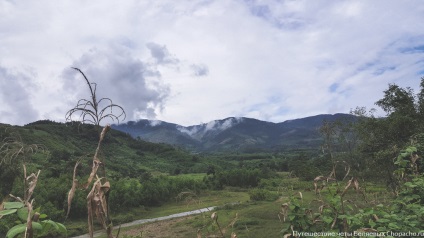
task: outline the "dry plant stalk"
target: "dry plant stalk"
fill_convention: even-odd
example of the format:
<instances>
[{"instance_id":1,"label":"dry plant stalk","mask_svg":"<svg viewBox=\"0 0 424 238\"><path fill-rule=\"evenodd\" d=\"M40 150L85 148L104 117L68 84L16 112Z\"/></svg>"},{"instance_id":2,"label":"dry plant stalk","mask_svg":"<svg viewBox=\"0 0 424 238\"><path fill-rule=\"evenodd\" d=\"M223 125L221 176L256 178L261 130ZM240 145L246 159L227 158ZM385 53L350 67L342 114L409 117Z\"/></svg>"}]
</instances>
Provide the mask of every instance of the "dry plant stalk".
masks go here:
<instances>
[{"instance_id":1,"label":"dry plant stalk","mask_svg":"<svg viewBox=\"0 0 424 238\"><path fill-rule=\"evenodd\" d=\"M34 153L40 150L42 151L44 150L42 146L35 144L27 145L23 143L21 138L19 134L17 133L12 133L11 136L4 138L1 143L0 148L0 165L4 163L7 164L13 163L13 161L19 157L23 157L25 159L26 156L30 154Z\"/></svg>"},{"instance_id":2,"label":"dry plant stalk","mask_svg":"<svg viewBox=\"0 0 424 238\"><path fill-rule=\"evenodd\" d=\"M110 189L110 185L109 181L105 178L99 178L97 174L98 168L103 164L98 157L102 141L104 140L106 134L110 129L110 125L106 125L103 129L100 135L100 137L95 153L93 157L93 161L92 170L87 180L87 183L81 186L78 185L78 181L76 177L77 168L81 161L77 161L77 162L74 168L73 179L73 183L71 188L68 194L68 210L67 217L70 211L71 205L75 192L76 188L80 187L85 190L89 188L91 184L92 186L87 196L87 204L88 222L89 236L92 238L94 234L93 225L94 215L98 221L106 231L108 238L113 238L112 233L113 228L111 220L109 215L108 202L108 198ZM92 184L95 177L96 179L93 184Z\"/></svg>"},{"instance_id":3,"label":"dry plant stalk","mask_svg":"<svg viewBox=\"0 0 424 238\"><path fill-rule=\"evenodd\" d=\"M80 69L72 67L72 69L76 70L81 73L85 80L89 88L91 96L91 100L84 99L80 99L75 107L70 110L66 113L66 121L72 121L72 115L75 113L80 113L80 116L82 123L88 122L94 124L98 126L103 119L108 118L112 119L113 121L117 120L119 124L119 118L123 117L123 121L126 116L124 109L120 106L116 104L109 98L102 98L97 101L96 92L97 83L92 83L88 80L86 76ZM99 106L103 101L109 104L103 108L99 108ZM113 109L120 111L120 115L115 115L113 112Z\"/></svg>"},{"instance_id":4,"label":"dry plant stalk","mask_svg":"<svg viewBox=\"0 0 424 238\"><path fill-rule=\"evenodd\" d=\"M42 151L44 150L42 146L36 144L28 145L22 142L22 139L18 133L14 133L12 132L10 136L3 139L0 146L0 164L8 164L17 163L16 159L20 159L23 161L24 181L24 195L23 199L10 194L10 198L11 197L20 202L28 209L28 215L26 228L25 233L25 238L32 238L33 236L32 222L38 220L39 213L37 213L32 216L31 217L32 205L35 200L31 199L38 180L39 175L41 171L39 170L36 174L32 173L31 175L27 176L27 171L25 163L25 159L29 158L29 155L41 150Z\"/></svg>"},{"instance_id":5,"label":"dry plant stalk","mask_svg":"<svg viewBox=\"0 0 424 238\"><path fill-rule=\"evenodd\" d=\"M332 181L335 181L335 179L330 177L321 176L317 176L314 180L314 184L315 192L316 194L320 193L321 190L325 188L328 183ZM321 184L318 188L318 183L321 182Z\"/></svg>"},{"instance_id":6,"label":"dry plant stalk","mask_svg":"<svg viewBox=\"0 0 424 238\"><path fill-rule=\"evenodd\" d=\"M289 203L283 203L281 206L281 210L278 215L280 221L282 220L280 215L284 216L283 217L283 221L281 222L285 222L288 214L289 208Z\"/></svg>"},{"instance_id":7,"label":"dry plant stalk","mask_svg":"<svg viewBox=\"0 0 424 238\"><path fill-rule=\"evenodd\" d=\"M220 236L213 235L211 236L206 236L209 237L220 237L224 238L226 232L229 227L233 227L235 223L238 219L238 213L236 213L236 214L232 221L223 229L221 227L218 221L218 216L217 212L213 212L211 216L212 221L216 223L220 232ZM230 237L232 238L236 238L237 237L236 233L232 232ZM197 236L200 237L201 237L201 234L199 229Z\"/></svg>"},{"instance_id":8,"label":"dry plant stalk","mask_svg":"<svg viewBox=\"0 0 424 238\"><path fill-rule=\"evenodd\" d=\"M27 224L26 225L25 233L24 237L27 238L33 238L33 234L32 223L34 221L38 221L39 216L38 212L31 216L31 213L33 209L33 205L34 199L31 199L38 180L39 175L41 171L39 170L36 174L32 173L31 175L27 176L26 164L23 164L24 176L24 198L22 199L19 197L15 197L14 195L10 194L10 198L11 197L20 202L23 203L28 210Z\"/></svg>"},{"instance_id":9,"label":"dry plant stalk","mask_svg":"<svg viewBox=\"0 0 424 238\"><path fill-rule=\"evenodd\" d=\"M224 233L226 233L227 229L231 227L232 228L233 228L235 223L237 222L238 218L238 213L236 213L235 217L233 219L227 226L224 230ZM231 237L235 237L232 235L234 234L236 238L236 234L233 232L232 231Z\"/></svg>"},{"instance_id":10,"label":"dry plant stalk","mask_svg":"<svg viewBox=\"0 0 424 238\"><path fill-rule=\"evenodd\" d=\"M77 161L74 167L73 174L73 181L72 186L69 192L68 193L68 197L67 202L68 204L66 218L64 219L67 219L69 215L71 206L71 203L75 194L75 192L77 188L79 183L77 179L76 178L77 167L79 166L80 162L81 161Z\"/></svg>"},{"instance_id":11,"label":"dry plant stalk","mask_svg":"<svg viewBox=\"0 0 424 238\"><path fill-rule=\"evenodd\" d=\"M413 174L415 175L419 174L417 162L420 157L416 154L411 154L411 161L410 166Z\"/></svg>"}]
</instances>

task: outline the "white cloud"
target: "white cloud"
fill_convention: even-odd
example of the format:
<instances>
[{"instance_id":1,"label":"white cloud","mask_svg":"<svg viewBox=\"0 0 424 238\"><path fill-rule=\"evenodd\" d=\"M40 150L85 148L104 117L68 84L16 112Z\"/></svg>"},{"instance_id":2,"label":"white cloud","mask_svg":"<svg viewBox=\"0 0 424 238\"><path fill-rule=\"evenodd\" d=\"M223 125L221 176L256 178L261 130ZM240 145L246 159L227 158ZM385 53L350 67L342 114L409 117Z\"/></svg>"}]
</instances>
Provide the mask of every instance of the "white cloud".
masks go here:
<instances>
[{"instance_id":1,"label":"white cloud","mask_svg":"<svg viewBox=\"0 0 424 238\"><path fill-rule=\"evenodd\" d=\"M112 100L114 104L124 107L127 114L130 120L140 119L140 117L155 118L159 112L163 109L163 105L169 93L169 87L161 80L160 75L155 66L140 60L131 55L131 50L124 46L118 45L109 45L109 47L102 49L92 49L73 62L72 66L78 68L83 71L91 83L96 83L97 95L97 100L104 98L108 98ZM71 101L67 104L72 107L72 102L75 102L82 98L90 99L90 92L86 82L81 74L70 68L66 68L63 72L62 77L65 81L63 92L72 92Z\"/></svg>"},{"instance_id":2,"label":"white cloud","mask_svg":"<svg viewBox=\"0 0 424 238\"><path fill-rule=\"evenodd\" d=\"M11 124L23 124L29 121L37 119L38 115L35 109L39 105L33 105L31 101L34 91L37 91L37 85L34 85L31 81L32 78L36 77L31 70L25 70L23 72L5 68L0 65L0 105L3 105L0 109L0 122Z\"/></svg>"},{"instance_id":3,"label":"white cloud","mask_svg":"<svg viewBox=\"0 0 424 238\"><path fill-rule=\"evenodd\" d=\"M159 125L162 124L162 121L158 120L150 120L149 123L150 126L154 127Z\"/></svg>"},{"instance_id":4,"label":"white cloud","mask_svg":"<svg viewBox=\"0 0 424 238\"><path fill-rule=\"evenodd\" d=\"M210 132L214 133L218 133L225 130L230 128L239 123L244 119L242 118L236 118L232 117L221 121L215 120L202 124L188 127L178 126L177 127L177 128L180 132L185 133L196 139L201 139L206 133Z\"/></svg>"},{"instance_id":5,"label":"white cloud","mask_svg":"<svg viewBox=\"0 0 424 238\"><path fill-rule=\"evenodd\" d=\"M29 67L35 73L26 77L35 88L23 83L24 79L12 85L5 83L14 73L0 75L2 91L16 87L27 93L25 107L32 113L23 116L9 108L20 105L3 93L2 122L23 124L39 119L63 120L66 112L82 96L86 96L87 89L80 86L84 81L68 69L72 66L80 67L98 86L98 93L125 107L130 119L147 117L188 125L233 116L247 116L265 120L280 121L322 113L346 112L357 106L373 107L374 102L381 98L389 82L412 87L417 90L424 66L424 30L419 23L424 21L424 3L420 1L330 1L254 0L180 1L160 0L151 2L135 1L51 1L43 0L35 2L18 0L0 2L0 64L8 73L12 68L24 73Z\"/></svg>"}]
</instances>

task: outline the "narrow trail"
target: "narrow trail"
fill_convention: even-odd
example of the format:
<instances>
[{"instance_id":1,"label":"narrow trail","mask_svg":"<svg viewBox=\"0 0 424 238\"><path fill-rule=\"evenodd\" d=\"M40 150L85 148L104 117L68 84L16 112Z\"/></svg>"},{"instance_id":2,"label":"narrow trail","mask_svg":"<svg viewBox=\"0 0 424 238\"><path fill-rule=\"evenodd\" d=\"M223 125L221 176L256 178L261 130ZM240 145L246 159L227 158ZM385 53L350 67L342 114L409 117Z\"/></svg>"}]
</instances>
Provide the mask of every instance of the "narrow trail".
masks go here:
<instances>
[{"instance_id":1,"label":"narrow trail","mask_svg":"<svg viewBox=\"0 0 424 238\"><path fill-rule=\"evenodd\" d=\"M128 223L124 223L117 226L114 226L114 229L118 229L120 227L122 228L147 223L159 221L182 217L192 215L199 214L201 213L210 211L216 208L216 206L211 206L213 207L209 207L195 210L191 211L173 214L171 215L154 218L136 220ZM103 229L98 231L94 232L94 237L98 237L101 235L106 234ZM71 237L69 238L89 238L89 234L85 234L83 235Z\"/></svg>"}]
</instances>

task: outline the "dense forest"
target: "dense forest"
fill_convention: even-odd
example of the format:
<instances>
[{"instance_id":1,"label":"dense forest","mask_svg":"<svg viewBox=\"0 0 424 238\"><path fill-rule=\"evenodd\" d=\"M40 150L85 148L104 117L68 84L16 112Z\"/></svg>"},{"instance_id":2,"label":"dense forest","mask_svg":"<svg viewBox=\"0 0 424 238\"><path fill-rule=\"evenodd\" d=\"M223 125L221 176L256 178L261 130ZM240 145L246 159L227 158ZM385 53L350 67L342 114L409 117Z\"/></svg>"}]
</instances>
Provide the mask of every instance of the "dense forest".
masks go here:
<instances>
[{"instance_id":1,"label":"dense forest","mask_svg":"<svg viewBox=\"0 0 424 238\"><path fill-rule=\"evenodd\" d=\"M323 142L321 147L314 150L279 152L199 154L193 154L183 149L164 144L156 144L133 138L128 134L111 129L107 134L101 134L103 128L97 123L89 124L78 122L59 123L47 120L34 122L24 126L13 126L0 123L0 200L4 203L0 208L0 236L14 237L8 232L18 224L26 224L31 217L25 204L14 208L17 196L24 199L29 195L34 199L31 205L35 213L45 214L43 229L34 233L40 237L57 237L64 232L60 229L53 229L69 222L85 220L87 216L87 194L91 179L95 161L102 161L95 173L102 186L110 182L110 189L107 193L107 204L114 223L133 220L134 216L119 216L137 208L159 207L172 201L184 192L200 195L209 191L223 191L230 188L248 192L251 201L274 201L286 197L279 213L282 223L279 235L293 235L297 232L346 232L341 237L353 232L370 232L375 235L379 232L396 231L422 232L424 228L424 181L421 155L424 149L424 77L420 85L420 90L417 94L410 88L403 88L392 83L375 104L387 113L385 117L376 117L373 110L359 107L351 111L357 120L324 121L319 129ZM384 188L382 193L388 199L383 201L371 200L368 192L378 188ZM75 180L89 182L85 189L77 188L71 201L68 196ZM77 228L67 230L68 234L87 233L86 224ZM319 204L303 202L308 196ZM201 174L202 179L191 177L184 174ZM18 213L23 208L27 209L22 217ZM54 224L48 229L44 229L44 224ZM68 217L67 211L70 204L72 205ZM37 184L31 188L31 181ZM102 143L100 148L99 135Z\"/></svg>"}]
</instances>

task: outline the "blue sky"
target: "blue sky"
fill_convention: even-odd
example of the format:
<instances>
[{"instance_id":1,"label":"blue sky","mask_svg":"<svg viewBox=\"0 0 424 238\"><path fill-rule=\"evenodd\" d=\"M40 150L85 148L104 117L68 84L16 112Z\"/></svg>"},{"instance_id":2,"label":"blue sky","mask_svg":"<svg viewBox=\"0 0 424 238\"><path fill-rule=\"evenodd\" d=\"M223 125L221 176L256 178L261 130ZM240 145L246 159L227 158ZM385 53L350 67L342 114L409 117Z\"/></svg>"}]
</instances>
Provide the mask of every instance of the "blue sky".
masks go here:
<instances>
[{"instance_id":1,"label":"blue sky","mask_svg":"<svg viewBox=\"0 0 424 238\"><path fill-rule=\"evenodd\" d=\"M122 1L96 0L89 1L77 0L47 1L2 0L0 6L0 122L20 125L42 119L64 121L66 111L73 107L80 98L89 98L88 90L83 79L72 67L79 67L97 87L99 97L108 97L126 109L128 121L143 118L163 120L184 125L193 125L227 117L249 117L276 122L319 114L348 112L360 105L371 109L391 82L419 91L419 83L424 74L424 2L419 0L403 1L389 0L357 1L243 0L188 0Z\"/></svg>"}]
</instances>

